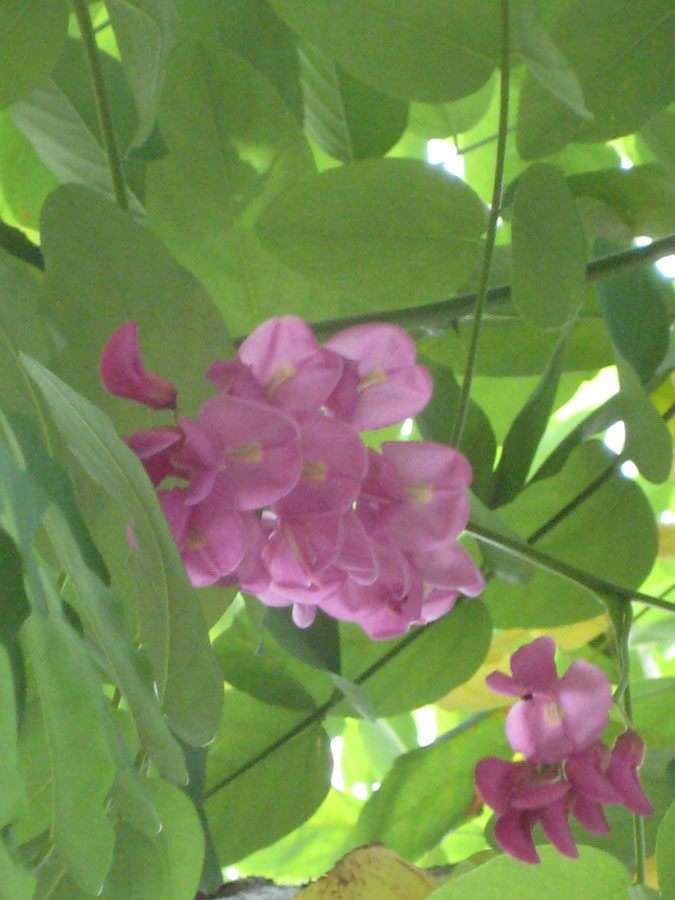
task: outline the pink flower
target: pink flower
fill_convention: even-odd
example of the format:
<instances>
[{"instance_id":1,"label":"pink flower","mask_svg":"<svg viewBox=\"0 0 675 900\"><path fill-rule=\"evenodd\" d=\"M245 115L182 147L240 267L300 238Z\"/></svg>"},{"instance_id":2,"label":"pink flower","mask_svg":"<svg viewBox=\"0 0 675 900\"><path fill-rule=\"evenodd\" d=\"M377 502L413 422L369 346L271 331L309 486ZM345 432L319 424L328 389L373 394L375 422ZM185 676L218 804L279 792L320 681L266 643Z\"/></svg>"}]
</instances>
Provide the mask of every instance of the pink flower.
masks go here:
<instances>
[{"instance_id":1,"label":"pink flower","mask_svg":"<svg viewBox=\"0 0 675 900\"><path fill-rule=\"evenodd\" d=\"M347 360L342 377L326 404L337 417L350 423L356 431L372 430L397 423L420 412L429 402L433 386L431 377L426 367L415 363L416 350L414 342L401 328L387 324L364 324L345 329L326 342L325 346Z\"/></svg>"},{"instance_id":2,"label":"pink flower","mask_svg":"<svg viewBox=\"0 0 675 900\"><path fill-rule=\"evenodd\" d=\"M167 477L172 474L177 474L173 465L176 449L183 441L183 432L177 427L156 427L150 429L138 431L124 438L125 443L134 451L141 461L152 483L156 487Z\"/></svg>"},{"instance_id":3,"label":"pink flower","mask_svg":"<svg viewBox=\"0 0 675 900\"><path fill-rule=\"evenodd\" d=\"M257 509L279 500L291 491L300 477L302 466L298 426L289 415L265 405L222 394L208 400L202 405L197 422L181 417L179 423L185 435L185 442L179 455L179 464L190 472L189 503L197 503L204 499L218 482L223 500L227 507L242 510Z\"/></svg>"},{"instance_id":4,"label":"pink flower","mask_svg":"<svg viewBox=\"0 0 675 900\"><path fill-rule=\"evenodd\" d=\"M214 584L234 571L243 559L246 547L246 532L241 515L237 512L223 509L222 499L217 490L212 492L207 499L196 505L189 506L186 501L186 491L180 488L165 491L159 490L158 495L191 582L195 586L208 586Z\"/></svg>"},{"instance_id":5,"label":"pink flower","mask_svg":"<svg viewBox=\"0 0 675 900\"><path fill-rule=\"evenodd\" d=\"M280 318L271 318L255 329L241 345L238 352L238 360L249 368L256 380L262 387L266 400L273 405L296 414L316 413L331 394L342 375L343 363L338 354L321 348L309 326L299 318L291 315Z\"/></svg>"},{"instance_id":6,"label":"pink flower","mask_svg":"<svg viewBox=\"0 0 675 900\"><path fill-rule=\"evenodd\" d=\"M486 678L487 685L496 692L522 698L511 708L506 721L506 733L513 749L536 763L555 763L576 751L585 750L598 741L607 725L612 700L611 685L601 669L583 660L575 660L562 678L558 678L554 660L555 644L551 638L542 637L520 648L511 658L512 678L496 671Z\"/></svg>"},{"instance_id":7,"label":"pink flower","mask_svg":"<svg viewBox=\"0 0 675 900\"><path fill-rule=\"evenodd\" d=\"M105 388L114 396L133 400L153 409L175 409L177 393L173 384L161 375L147 371L143 365L139 348L136 322L129 321L118 328L109 339L102 352L100 363L100 374Z\"/></svg>"}]
</instances>

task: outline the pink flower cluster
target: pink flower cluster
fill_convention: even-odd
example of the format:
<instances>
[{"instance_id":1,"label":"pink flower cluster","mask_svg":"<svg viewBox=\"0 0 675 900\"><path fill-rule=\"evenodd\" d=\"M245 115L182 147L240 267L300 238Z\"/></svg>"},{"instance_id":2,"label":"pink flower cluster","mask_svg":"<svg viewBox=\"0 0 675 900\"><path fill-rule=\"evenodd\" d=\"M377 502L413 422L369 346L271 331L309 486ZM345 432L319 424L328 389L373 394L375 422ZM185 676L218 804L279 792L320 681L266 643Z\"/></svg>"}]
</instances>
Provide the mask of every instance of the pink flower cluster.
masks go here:
<instances>
[{"instance_id":1,"label":"pink flower cluster","mask_svg":"<svg viewBox=\"0 0 675 900\"><path fill-rule=\"evenodd\" d=\"M428 623L451 610L459 591L471 597L481 593L485 581L473 561L457 540L468 519L467 487L473 473L460 451L432 442L385 442L380 453L366 447L358 432L395 424L423 410L432 393L429 371L415 362L415 344L401 329L381 323L345 329L320 347L310 327L298 318L289 316L267 320L244 341L234 359L212 363L205 375L219 393L204 401L195 420L176 413L176 389L168 380L143 368L135 322L126 322L112 336L101 354L101 379L109 392L156 409L174 409L174 424L139 431L126 438L153 482L193 585L236 584L270 606L293 606L293 619L300 627L311 625L318 607L337 619L357 621L373 639L400 635L413 623Z\"/></svg>"},{"instance_id":2,"label":"pink flower cluster","mask_svg":"<svg viewBox=\"0 0 675 900\"><path fill-rule=\"evenodd\" d=\"M570 814L591 833L605 836L610 830L602 805L622 805L639 815L651 815L653 809L640 784L638 771L646 752L641 738L632 730L618 736L611 751L600 739L608 723L612 697L610 682L600 668L582 660L574 660L562 678L558 678L555 663L555 643L550 637L542 637L516 651L511 658L512 677L496 671L485 680L489 687L499 693L520 698L509 711L506 720L506 734L513 749L525 757L524 761L512 762L496 758L485 758L476 765L476 785L481 798L496 812L495 838L505 852L527 863L540 862L532 838L532 830L538 821L549 839L562 854L576 859L578 852L567 821Z\"/></svg>"}]
</instances>

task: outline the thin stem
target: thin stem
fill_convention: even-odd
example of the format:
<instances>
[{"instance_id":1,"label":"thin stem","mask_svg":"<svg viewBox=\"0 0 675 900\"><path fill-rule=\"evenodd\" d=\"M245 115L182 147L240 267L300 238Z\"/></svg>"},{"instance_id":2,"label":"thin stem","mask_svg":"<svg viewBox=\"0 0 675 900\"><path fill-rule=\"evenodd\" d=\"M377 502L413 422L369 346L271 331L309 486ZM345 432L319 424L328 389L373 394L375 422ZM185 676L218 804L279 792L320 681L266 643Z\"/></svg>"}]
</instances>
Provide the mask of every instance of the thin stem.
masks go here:
<instances>
[{"instance_id":1,"label":"thin stem","mask_svg":"<svg viewBox=\"0 0 675 900\"><path fill-rule=\"evenodd\" d=\"M466 533L484 542L501 549L523 560L567 579L601 595L610 596L623 601L634 600L675 613L675 605L661 598L641 593L615 584L534 549L526 543L512 539L470 521L466 528Z\"/></svg>"},{"instance_id":2,"label":"thin stem","mask_svg":"<svg viewBox=\"0 0 675 900\"><path fill-rule=\"evenodd\" d=\"M457 155L465 155L473 151L496 141L499 136L499 132L495 132L495 133L473 143L461 148L457 145L457 141L455 139L455 143ZM511 133L515 131L515 126L509 126L507 129L507 133Z\"/></svg>"},{"instance_id":3,"label":"thin stem","mask_svg":"<svg viewBox=\"0 0 675 900\"><path fill-rule=\"evenodd\" d=\"M476 360L481 321L484 312L501 203L507 137L509 102L510 56L509 15L509 0L501 0L501 65L499 123L492 200L487 230L485 250L474 312L472 329L461 393L454 425L452 443L456 447L460 446L467 413L473 376Z\"/></svg>"},{"instance_id":4,"label":"thin stem","mask_svg":"<svg viewBox=\"0 0 675 900\"><path fill-rule=\"evenodd\" d=\"M477 293L471 292L433 303L320 321L311 325L318 338L327 338L343 328L371 322L389 322L417 332L415 336L420 338L442 334L454 328L458 320L472 314L477 301ZM586 280L592 281L621 270L656 261L664 256L675 253L675 233L644 247L633 248L592 261L586 266ZM486 309L501 306L510 300L511 284L504 284L488 289L486 296Z\"/></svg>"},{"instance_id":5,"label":"thin stem","mask_svg":"<svg viewBox=\"0 0 675 900\"><path fill-rule=\"evenodd\" d=\"M83 0L71 0L82 38L84 51L91 78L102 136L110 170L114 195L119 208L126 211L128 207L124 178L117 148L109 103L101 66L100 57L87 2Z\"/></svg>"},{"instance_id":6,"label":"thin stem","mask_svg":"<svg viewBox=\"0 0 675 900\"><path fill-rule=\"evenodd\" d=\"M644 818L634 813L633 818L635 858L636 880L636 884L646 887L646 840L644 822ZM633 712L630 685L627 685L624 694L624 702L627 718L632 724L633 720Z\"/></svg>"}]
</instances>

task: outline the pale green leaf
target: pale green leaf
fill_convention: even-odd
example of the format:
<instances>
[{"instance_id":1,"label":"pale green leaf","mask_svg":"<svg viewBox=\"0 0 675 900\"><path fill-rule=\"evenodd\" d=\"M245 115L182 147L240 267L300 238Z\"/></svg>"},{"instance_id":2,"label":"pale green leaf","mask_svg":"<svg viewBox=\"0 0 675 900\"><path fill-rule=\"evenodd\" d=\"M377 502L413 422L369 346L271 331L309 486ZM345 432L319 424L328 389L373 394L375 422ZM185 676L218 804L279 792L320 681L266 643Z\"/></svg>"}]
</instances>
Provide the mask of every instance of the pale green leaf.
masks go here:
<instances>
[{"instance_id":1,"label":"pale green leaf","mask_svg":"<svg viewBox=\"0 0 675 900\"><path fill-rule=\"evenodd\" d=\"M65 40L68 20L67 4L61 0L0 0L0 19L2 26L0 33L0 107L5 107L25 96L50 73L58 58Z\"/></svg>"}]
</instances>

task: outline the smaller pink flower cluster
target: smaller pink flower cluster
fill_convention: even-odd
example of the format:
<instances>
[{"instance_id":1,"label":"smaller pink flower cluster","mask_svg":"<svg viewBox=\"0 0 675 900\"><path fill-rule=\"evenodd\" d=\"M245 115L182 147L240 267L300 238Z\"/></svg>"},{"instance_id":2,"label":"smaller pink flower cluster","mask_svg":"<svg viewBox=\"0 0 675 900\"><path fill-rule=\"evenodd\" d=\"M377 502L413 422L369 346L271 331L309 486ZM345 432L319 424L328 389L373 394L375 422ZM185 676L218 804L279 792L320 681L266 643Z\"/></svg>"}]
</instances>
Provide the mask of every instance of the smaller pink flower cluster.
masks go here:
<instances>
[{"instance_id":1,"label":"smaller pink flower cluster","mask_svg":"<svg viewBox=\"0 0 675 900\"><path fill-rule=\"evenodd\" d=\"M415 362L415 344L401 329L381 323L345 329L321 347L307 324L293 316L267 320L243 342L234 359L212 363L205 375L219 393L204 401L195 420L175 414L175 424L138 431L125 439L141 460L155 488L193 585L236 584L269 606L293 606L293 620L301 627L311 624L319 607L335 618L359 622L372 638L388 638L405 632L412 623L427 623L450 611L460 591L471 597L481 593L485 581L473 561L457 540L469 517L466 489L473 473L460 451L432 442L385 442L380 453L366 447L358 433L398 423L420 412L430 399L433 384L427 370ZM174 384L143 367L135 322L126 322L111 336L101 356L101 377L108 392L155 409L177 409Z\"/></svg>"},{"instance_id":2,"label":"smaller pink flower cluster","mask_svg":"<svg viewBox=\"0 0 675 900\"><path fill-rule=\"evenodd\" d=\"M496 671L485 680L489 687L499 693L520 698L509 711L506 720L506 733L513 750L524 755L525 761L511 762L497 758L485 758L476 765L476 785L481 798L496 812L495 838L505 852L527 863L540 862L532 838L532 829L539 821L546 836L562 854L576 859L578 852L567 821L570 814L591 833L605 836L610 830L602 805L622 805L639 815L652 815L653 809L639 781L638 771L646 752L641 738L632 730L618 736L611 751L600 739L608 723L612 697L610 682L600 668L582 660L574 660L562 678L558 678L555 663L555 643L550 637L542 637L516 651L511 658L512 677Z\"/></svg>"}]
</instances>

